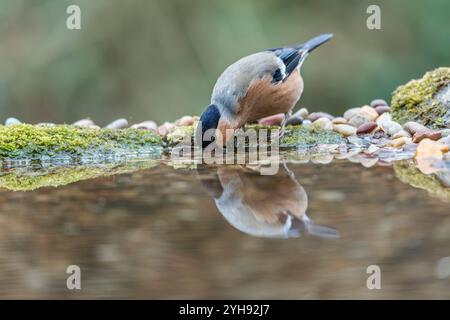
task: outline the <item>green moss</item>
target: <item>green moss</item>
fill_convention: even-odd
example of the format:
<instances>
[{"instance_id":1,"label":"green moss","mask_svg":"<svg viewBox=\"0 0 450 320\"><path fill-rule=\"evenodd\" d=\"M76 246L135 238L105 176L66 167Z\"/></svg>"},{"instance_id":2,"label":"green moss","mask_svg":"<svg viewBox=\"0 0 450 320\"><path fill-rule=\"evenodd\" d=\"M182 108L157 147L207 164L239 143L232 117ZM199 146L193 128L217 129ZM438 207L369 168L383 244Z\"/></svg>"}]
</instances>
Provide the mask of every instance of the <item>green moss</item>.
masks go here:
<instances>
[{"instance_id":1,"label":"green moss","mask_svg":"<svg viewBox=\"0 0 450 320\"><path fill-rule=\"evenodd\" d=\"M339 144L345 141L341 135L333 131L318 128L311 126L303 126L300 125L296 126L286 126L285 134L280 143L281 147L286 148L293 148L306 145L310 146L320 144ZM173 146L182 141L189 141L189 136L192 140L195 133L195 128L191 125L186 127L177 127L172 133L168 135L167 140L168 145ZM280 126L263 126L255 124L245 126L245 130L251 129L256 131L258 138L259 136L259 131L262 129L268 130L268 134L272 130L279 130Z\"/></svg>"},{"instance_id":2,"label":"green moss","mask_svg":"<svg viewBox=\"0 0 450 320\"><path fill-rule=\"evenodd\" d=\"M151 131L132 129L122 129L118 130L110 129L86 129L67 125L63 125L52 127L43 127L26 124L8 126L0 126L0 158L19 159L28 159L61 155L79 156L88 154L109 153L120 151L137 151L157 146L162 146L163 143L160 137Z\"/></svg>"},{"instance_id":3,"label":"green moss","mask_svg":"<svg viewBox=\"0 0 450 320\"><path fill-rule=\"evenodd\" d=\"M120 165L108 164L94 167L90 166L60 167L56 167L45 170L33 171L16 169L0 175L0 188L5 188L14 191L29 191L44 187L57 187L80 181L104 176L108 176L136 171L142 169L153 167L159 163L155 160L146 160L148 161L134 162Z\"/></svg>"},{"instance_id":4,"label":"green moss","mask_svg":"<svg viewBox=\"0 0 450 320\"><path fill-rule=\"evenodd\" d=\"M438 91L450 83L450 68L442 67L426 73L421 79L412 80L406 84L397 88L393 93L391 108L393 119L401 123L409 121L416 121L431 127L445 127L448 123L448 106L446 106L440 101L433 99Z\"/></svg>"},{"instance_id":5,"label":"green moss","mask_svg":"<svg viewBox=\"0 0 450 320\"><path fill-rule=\"evenodd\" d=\"M166 140L167 140L167 144L171 146L174 146L184 141L188 141L193 142L193 138L195 134L195 128L192 124L192 126L178 126L173 129L175 130L168 134Z\"/></svg>"},{"instance_id":6,"label":"green moss","mask_svg":"<svg viewBox=\"0 0 450 320\"><path fill-rule=\"evenodd\" d=\"M333 131L317 128L313 126L298 126L287 126L285 134L281 142L281 146L287 148L302 146L311 146L321 144L339 144L345 142L344 138L339 134Z\"/></svg>"},{"instance_id":7,"label":"green moss","mask_svg":"<svg viewBox=\"0 0 450 320\"><path fill-rule=\"evenodd\" d=\"M403 162L398 162L394 163L394 168L395 174L398 179L404 183L412 186L412 187L426 190L432 195L443 200L450 201L450 189L443 186L436 176L432 174L426 175L420 172L411 161L407 161Z\"/></svg>"}]
</instances>

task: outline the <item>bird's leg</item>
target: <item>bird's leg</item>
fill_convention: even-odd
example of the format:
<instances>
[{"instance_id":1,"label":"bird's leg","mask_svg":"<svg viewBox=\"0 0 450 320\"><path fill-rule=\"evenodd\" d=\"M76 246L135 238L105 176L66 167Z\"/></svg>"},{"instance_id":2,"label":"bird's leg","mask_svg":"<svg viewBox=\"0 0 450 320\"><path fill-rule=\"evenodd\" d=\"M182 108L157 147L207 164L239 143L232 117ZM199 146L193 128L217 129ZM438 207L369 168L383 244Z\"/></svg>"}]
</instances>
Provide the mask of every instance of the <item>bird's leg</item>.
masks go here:
<instances>
[{"instance_id":1,"label":"bird's leg","mask_svg":"<svg viewBox=\"0 0 450 320\"><path fill-rule=\"evenodd\" d=\"M285 112L285 116L280 126L281 127L280 130L279 137L280 139L284 136L286 124L289 119L292 115L292 112L290 111L286 113Z\"/></svg>"}]
</instances>

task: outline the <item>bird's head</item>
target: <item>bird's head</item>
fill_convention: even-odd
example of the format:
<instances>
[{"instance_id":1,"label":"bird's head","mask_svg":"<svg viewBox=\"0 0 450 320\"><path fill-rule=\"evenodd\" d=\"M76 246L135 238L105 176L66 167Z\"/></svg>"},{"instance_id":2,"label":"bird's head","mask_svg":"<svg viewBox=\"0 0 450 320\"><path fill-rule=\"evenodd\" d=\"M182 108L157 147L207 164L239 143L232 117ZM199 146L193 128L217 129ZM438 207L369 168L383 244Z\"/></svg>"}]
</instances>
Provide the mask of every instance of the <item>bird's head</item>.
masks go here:
<instances>
[{"instance_id":1,"label":"bird's head","mask_svg":"<svg viewBox=\"0 0 450 320\"><path fill-rule=\"evenodd\" d=\"M225 144L229 140L232 135L229 130L231 127L230 123L223 117L221 113L219 108L215 104L211 104L204 110L200 118L195 137L197 145L201 145L203 149L205 148L213 142L217 145L221 146Z\"/></svg>"}]
</instances>

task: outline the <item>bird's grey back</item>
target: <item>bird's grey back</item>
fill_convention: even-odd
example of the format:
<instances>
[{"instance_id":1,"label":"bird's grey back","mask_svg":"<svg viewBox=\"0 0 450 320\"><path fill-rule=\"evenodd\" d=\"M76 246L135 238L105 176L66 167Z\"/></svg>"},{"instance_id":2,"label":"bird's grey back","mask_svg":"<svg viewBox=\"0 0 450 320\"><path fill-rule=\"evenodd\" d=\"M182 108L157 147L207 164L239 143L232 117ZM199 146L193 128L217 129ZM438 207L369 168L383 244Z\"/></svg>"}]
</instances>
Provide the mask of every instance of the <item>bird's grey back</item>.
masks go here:
<instances>
[{"instance_id":1,"label":"bird's grey back","mask_svg":"<svg viewBox=\"0 0 450 320\"><path fill-rule=\"evenodd\" d=\"M272 76L278 68L283 68L284 64L272 51L263 51L242 58L225 69L225 70L219 77L214 87L211 99L211 103L216 105L220 109L222 114L226 116L229 113L237 113L238 102L245 94L252 81L260 79L268 75Z\"/></svg>"}]
</instances>

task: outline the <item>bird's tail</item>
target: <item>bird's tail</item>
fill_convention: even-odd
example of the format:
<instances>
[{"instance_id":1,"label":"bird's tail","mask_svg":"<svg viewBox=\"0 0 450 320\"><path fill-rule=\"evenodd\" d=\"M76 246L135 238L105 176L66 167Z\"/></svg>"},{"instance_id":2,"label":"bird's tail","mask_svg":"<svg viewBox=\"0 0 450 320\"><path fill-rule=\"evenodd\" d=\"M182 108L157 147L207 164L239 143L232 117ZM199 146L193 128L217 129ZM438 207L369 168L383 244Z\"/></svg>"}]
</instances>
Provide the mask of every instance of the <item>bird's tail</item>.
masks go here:
<instances>
[{"instance_id":1,"label":"bird's tail","mask_svg":"<svg viewBox=\"0 0 450 320\"><path fill-rule=\"evenodd\" d=\"M302 44L296 47L297 49L307 51L308 53L312 51L321 45L330 40L333 36L333 34L329 33L325 33L327 34L322 34L313 38Z\"/></svg>"}]
</instances>

